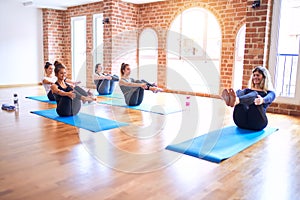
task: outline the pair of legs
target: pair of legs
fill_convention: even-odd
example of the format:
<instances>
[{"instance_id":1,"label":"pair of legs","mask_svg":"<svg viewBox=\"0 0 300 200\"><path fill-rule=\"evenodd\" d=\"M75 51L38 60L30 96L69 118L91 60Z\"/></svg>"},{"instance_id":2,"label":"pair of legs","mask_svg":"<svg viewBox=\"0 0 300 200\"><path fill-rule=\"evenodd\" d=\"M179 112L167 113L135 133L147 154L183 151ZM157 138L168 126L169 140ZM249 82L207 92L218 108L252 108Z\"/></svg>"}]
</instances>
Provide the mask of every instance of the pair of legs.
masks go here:
<instances>
[{"instance_id":1,"label":"pair of legs","mask_svg":"<svg viewBox=\"0 0 300 200\"><path fill-rule=\"evenodd\" d=\"M71 97L65 96L55 95L55 98L57 102L57 106L56 110L59 116L73 116L79 113L79 112L81 108L81 100L84 104L85 102L89 102L89 103L96 100L95 98L90 95L92 94L90 94L83 89L78 86L75 86L73 90L74 93L75 93L75 98L73 99L69 98ZM66 90L66 92L72 91L72 90Z\"/></svg>"},{"instance_id":2,"label":"pair of legs","mask_svg":"<svg viewBox=\"0 0 300 200\"><path fill-rule=\"evenodd\" d=\"M264 109L263 105L255 105L253 101L257 98L258 94L255 90L251 92L237 97L233 89L229 89L229 91L225 89L222 93L222 97L228 106L234 107L233 116L234 123L240 128L254 130L261 130L265 128L267 126L268 122L265 109Z\"/></svg>"},{"instance_id":3,"label":"pair of legs","mask_svg":"<svg viewBox=\"0 0 300 200\"><path fill-rule=\"evenodd\" d=\"M141 104L143 100L144 96L144 89L140 87L136 88L131 88L131 89L127 95L125 97L125 101L128 106L137 106Z\"/></svg>"},{"instance_id":4,"label":"pair of legs","mask_svg":"<svg viewBox=\"0 0 300 200\"><path fill-rule=\"evenodd\" d=\"M96 101L96 97L94 97L93 93L90 92L90 90L86 91L80 87L79 86L75 86L73 90L76 95L76 97L77 97L81 100L82 100L83 103L87 103L86 102L90 103L94 101Z\"/></svg>"},{"instance_id":5,"label":"pair of legs","mask_svg":"<svg viewBox=\"0 0 300 200\"><path fill-rule=\"evenodd\" d=\"M140 87L136 87L120 86L121 89L124 95L126 104L129 106L137 106L141 104L143 100L144 96L144 89ZM147 90L151 90L154 94L155 93L162 91L162 89L157 87L155 84L151 84L144 80L137 80L134 82L139 83L146 83L147 87Z\"/></svg>"},{"instance_id":6,"label":"pair of legs","mask_svg":"<svg viewBox=\"0 0 300 200\"><path fill-rule=\"evenodd\" d=\"M48 99L51 101L55 101L55 98L51 90L50 90L47 95Z\"/></svg>"},{"instance_id":7,"label":"pair of legs","mask_svg":"<svg viewBox=\"0 0 300 200\"><path fill-rule=\"evenodd\" d=\"M146 84L148 88L149 91L150 89L153 93L157 93L163 91L162 89L158 87L155 83L152 83L152 84L142 79L140 82L142 83L146 83Z\"/></svg>"},{"instance_id":8,"label":"pair of legs","mask_svg":"<svg viewBox=\"0 0 300 200\"><path fill-rule=\"evenodd\" d=\"M144 96L144 89L140 87L133 87L125 86L121 85L120 88L124 95L125 101L125 103L129 106L137 106L141 104L143 100ZM138 83L142 83L141 81L137 80L134 82Z\"/></svg>"},{"instance_id":9,"label":"pair of legs","mask_svg":"<svg viewBox=\"0 0 300 200\"><path fill-rule=\"evenodd\" d=\"M73 99L70 98L66 96L62 96L58 98L56 111L58 115L62 117L67 116L72 116L77 115L81 108L81 99L76 97Z\"/></svg>"},{"instance_id":10,"label":"pair of legs","mask_svg":"<svg viewBox=\"0 0 300 200\"><path fill-rule=\"evenodd\" d=\"M103 79L105 80L95 80L94 82L96 86L97 92L101 95L108 95L113 93L115 86L116 82L119 80L118 76L114 75L113 75L111 80Z\"/></svg>"}]
</instances>

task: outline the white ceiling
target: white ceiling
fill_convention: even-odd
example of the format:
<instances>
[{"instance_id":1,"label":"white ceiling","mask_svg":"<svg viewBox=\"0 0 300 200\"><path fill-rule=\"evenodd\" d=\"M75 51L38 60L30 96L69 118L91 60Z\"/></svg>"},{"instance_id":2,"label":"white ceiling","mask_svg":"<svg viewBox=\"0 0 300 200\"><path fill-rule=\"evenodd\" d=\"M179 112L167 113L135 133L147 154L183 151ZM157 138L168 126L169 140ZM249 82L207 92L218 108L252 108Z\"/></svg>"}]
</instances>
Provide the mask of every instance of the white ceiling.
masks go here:
<instances>
[{"instance_id":1,"label":"white ceiling","mask_svg":"<svg viewBox=\"0 0 300 200\"><path fill-rule=\"evenodd\" d=\"M81 5L91 3L97 2L101 2L103 0L19 0L24 6L28 6L40 8L48 8L65 10L66 9L69 7ZM136 4L140 4L149 3L163 1L165 0L121 0L121 1Z\"/></svg>"},{"instance_id":2,"label":"white ceiling","mask_svg":"<svg viewBox=\"0 0 300 200\"><path fill-rule=\"evenodd\" d=\"M25 6L28 6L40 8L48 8L65 10L69 7L81 5L91 3L104 1L102 0L17 0ZM155 2L164 1L166 0L122 0L120 1L136 4L142 4ZM296 8L300 7L300 0L287 0L287 2Z\"/></svg>"}]
</instances>

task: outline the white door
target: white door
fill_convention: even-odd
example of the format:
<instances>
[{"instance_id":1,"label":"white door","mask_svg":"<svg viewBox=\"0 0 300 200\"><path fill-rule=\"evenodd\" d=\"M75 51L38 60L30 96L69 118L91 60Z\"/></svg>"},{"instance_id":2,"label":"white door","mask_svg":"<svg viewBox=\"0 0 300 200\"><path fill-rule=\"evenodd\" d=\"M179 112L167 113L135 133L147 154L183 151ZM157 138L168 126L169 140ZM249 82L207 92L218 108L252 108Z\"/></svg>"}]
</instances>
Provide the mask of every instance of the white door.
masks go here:
<instances>
[{"instance_id":1,"label":"white door","mask_svg":"<svg viewBox=\"0 0 300 200\"><path fill-rule=\"evenodd\" d=\"M245 41L246 25L243 25L238 32L236 39L235 46L235 57L234 68L233 75L234 73L233 80L233 86L232 86L235 90L243 88L242 87L243 69L244 54L245 46Z\"/></svg>"},{"instance_id":2,"label":"white door","mask_svg":"<svg viewBox=\"0 0 300 200\"><path fill-rule=\"evenodd\" d=\"M97 63L101 63L103 67L103 22L102 24L103 18L103 14L96 14L94 15L93 16L93 48L94 46L93 55L93 64L94 68Z\"/></svg>"},{"instance_id":3,"label":"white door","mask_svg":"<svg viewBox=\"0 0 300 200\"><path fill-rule=\"evenodd\" d=\"M156 32L152 29L148 28L141 33L139 43L139 68L138 72L139 76L138 75L139 79L143 79L148 81L157 83L157 75L158 71L157 69L158 49L158 41Z\"/></svg>"},{"instance_id":4,"label":"white door","mask_svg":"<svg viewBox=\"0 0 300 200\"><path fill-rule=\"evenodd\" d=\"M71 20L71 40L72 60L72 72L73 80L80 81L82 86L86 86L86 19L85 15L80 17L72 17Z\"/></svg>"}]
</instances>

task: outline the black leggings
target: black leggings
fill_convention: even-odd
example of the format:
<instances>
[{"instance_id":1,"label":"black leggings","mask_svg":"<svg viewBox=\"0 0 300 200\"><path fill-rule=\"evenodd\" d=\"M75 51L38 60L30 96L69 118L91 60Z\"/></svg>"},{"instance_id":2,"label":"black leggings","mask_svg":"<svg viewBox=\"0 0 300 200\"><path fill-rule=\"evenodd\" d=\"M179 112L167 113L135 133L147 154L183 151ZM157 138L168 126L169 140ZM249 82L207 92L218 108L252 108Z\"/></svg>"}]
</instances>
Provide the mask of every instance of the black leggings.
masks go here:
<instances>
[{"instance_id":1,"label":"black leggings","mask_svg":"<svg viewBox=\"0 0 300 200\"><path fill-rule=\"evenodd\" d=\"M113 93L115 87L116 81L112 80L109 80L105 79L103 80L96 80L94 81L96 85L96 88L99 94L102 95L108 95Z\"/></svg>"},{"instance_id":2,"label":"black leggings","mask_svg":"<svg viewBox=\"0 0 300 200\"><path fill-rule=\"evenodd\" d=\"M268 120L263 105L255 105L254 103L254 99L257 98L258 92L254 91L239 97L240 101L240 103L239 104L235 106L233 114L233 119L236 125L241 128L246 129L256 130L260 130L264 129L267 125L268 124Z\"/></svg>"},{"instance_id":3,"label":"black leggings","mask_svg":"<svg viewBox=\"0 0 300 200\"><path fill-rule=\"evenodd\" d=\"M140 87L134 87L121 85L120 87L124 95L125 101L125 103L129 106L137 106L141 104L143 100L144 96L144 89ZM142 81L138 80L136 80L135 83L143 83Z\"/></svg>"},{"instance_id":4,"label":"black leggings","mask_svg":"<svg viewBox=\"0 0 300 200\"><path fill-rule=\"evenodd\" d=\"M87 92L78 86L76 86L73 90L76 95L74 99L69 98L71 97L65 96L55 95L56 100L57 102L57 106L56 110L59 116L73 116L79 113L79 112L81 108L81 97L84 96L88 96ZM69 89L64 92L66 92L73 91L71 90Z\"/></svg>"},{"instance_id":5,"label":"black leggings","mask_svg":"<svg viewBox=\"0 0 300 200\"><path fill-rule=\"evenodd\" d=\"M128 106L137 106L141 104L143 100L144 96L144 89L140 87L136 88L132 88L132 90L128 93L131 94L127 96L130 98L125 98L125 101Z\"/></svg>"},{"instance_id":6,"label":"black leggings","mask_svg":"<svg viewBox=\"0 0 300 200\"><path fill-rule=\"evenodd\" d=\"M51 101L55 101L55 98L51 90L50 90L47 95L48 99Z\"/></svg>"}]
</instances>

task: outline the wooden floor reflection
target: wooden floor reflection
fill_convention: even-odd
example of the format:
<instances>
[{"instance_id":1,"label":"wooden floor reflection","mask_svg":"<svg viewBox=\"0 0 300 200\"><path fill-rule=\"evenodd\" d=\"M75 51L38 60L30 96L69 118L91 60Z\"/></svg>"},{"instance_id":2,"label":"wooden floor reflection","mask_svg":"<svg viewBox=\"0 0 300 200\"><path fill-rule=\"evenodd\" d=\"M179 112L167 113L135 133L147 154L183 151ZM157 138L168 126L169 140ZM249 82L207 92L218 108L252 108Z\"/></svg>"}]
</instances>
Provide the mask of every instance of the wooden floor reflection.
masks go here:
<instances>
[{"instance_id":1,"label":"wooden floor reflection","mask_svg":"<svg viewBox=\"0 0 300 200\"><path fill-rule=\"evenodd\" d=\"M191 103L191 108L187 111L184 105L185 96L161 93L157 94L147 93L145 99L147 103L181 106L184 111L166 115L162 115L119 107L99 104L94 104L83 106L81 111L99 116L129 123L129 126L121 127L101 132L94 133L32 114L29 111L54 108L56 106L24 98L28 96L43 95L43 90L41 86L9 88L0 88L0 104L12 102L13 93L18 93L20 101L20 108L18 112L9 112L1 110L0 173L0 199L108 199L250 199L300 199L300 118L268 113L269 121L269 126L279 128L279 130L236 155L218 164L213 163L192 157L165 150L166 146L171 143L186 140L227 125L233 125L231 115L233 109L225 107L224 103L216 99L193 97ZM98 101L108 100L104 97L98 97Z\"/></svg>"}]
</instances>

